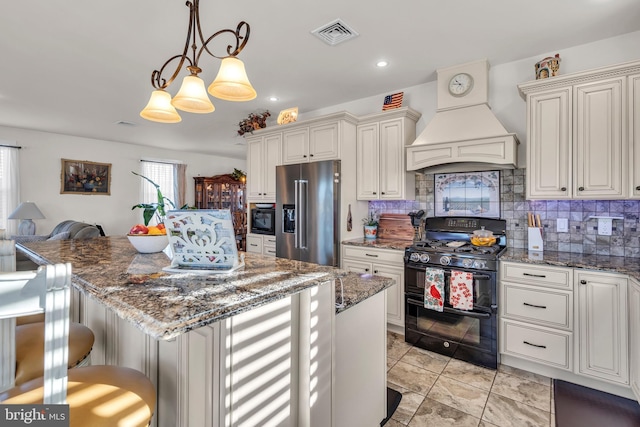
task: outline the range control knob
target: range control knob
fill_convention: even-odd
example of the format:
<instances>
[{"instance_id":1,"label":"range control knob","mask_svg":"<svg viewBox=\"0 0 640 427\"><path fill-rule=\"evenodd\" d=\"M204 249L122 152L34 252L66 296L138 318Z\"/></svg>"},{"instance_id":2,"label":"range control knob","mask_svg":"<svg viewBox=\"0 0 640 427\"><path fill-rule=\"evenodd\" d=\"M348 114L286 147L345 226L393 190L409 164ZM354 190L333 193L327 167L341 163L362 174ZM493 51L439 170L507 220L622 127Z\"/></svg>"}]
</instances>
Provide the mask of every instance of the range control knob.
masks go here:
<instances>
[{"instance_id":1,"label":"range control knob","mask_svg":"<svg viewBox=\"0 0 640 427\"><path fill-rule=\"evenodd\" d=\"M480 269L486 269L486 262L484 261L474 261L473 264L473 268Z\"/></svg>"},{"instance_id":2,"label":"range control knob","mask_svg":"<svg viewBox=\"0 0 640 427\"><path fill-rule=\"evenodd\" d=\"M430 258L428 254L421 254L420 257L420 261L426 263L430 260Z\"/></svg>"},{"instance_id":3,"label":"range control knob","mask_svg":"<svg viewBox=\"0 0 640 427\"><path fill-rule=\"evenodd\" d=\"M473 267L473 263L474 263L472 259L464 259L462 262L463 267L469 268Z\"/></svg>"},{"instance_id":4,"label":"range control knob","mask_svg":"<svg viewBox=\"0 0 640 427\"><path fill-rule=\"evenodd\" d=\"M417 253L411 253L410 257L410 261L416 262L419 261L420 257L421 256Z\"/></svg>"},{"instance_id":5,"label":"range control knob","mask_svg":"<svg viewBox=\"0 0 640 427\"><path fill-rule=\"evenodd\" d=\"M441 264L446 266L450 264L451 260L452 259L448 256L442 256L439 261L440 263Z\"/></svg>"}]
</instances>

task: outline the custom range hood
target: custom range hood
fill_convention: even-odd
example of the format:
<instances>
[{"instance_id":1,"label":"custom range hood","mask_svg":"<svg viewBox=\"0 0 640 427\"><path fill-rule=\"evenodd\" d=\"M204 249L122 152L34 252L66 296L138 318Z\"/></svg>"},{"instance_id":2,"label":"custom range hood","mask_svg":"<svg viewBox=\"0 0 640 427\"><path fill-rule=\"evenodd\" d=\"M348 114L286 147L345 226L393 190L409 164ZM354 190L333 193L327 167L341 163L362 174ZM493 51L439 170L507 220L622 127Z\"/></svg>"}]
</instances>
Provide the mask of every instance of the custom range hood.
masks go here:
<instances>
[{"instance_id":1,"label":"custom range hood","mask_svg":"<svg viewBox=\"0 0 640 427\"><path fill-rule=\"evenodd\" d=\"M517 146L519 142L516 135L507 131L488 106L488 74L489 66L486 60L473 62L437 70L438 78L438 108L435 115L424 130L407 150L407 171L424 170L431 173L474 171L498 169L512 169L517 167Z\"/></svg>"}]
</instances>

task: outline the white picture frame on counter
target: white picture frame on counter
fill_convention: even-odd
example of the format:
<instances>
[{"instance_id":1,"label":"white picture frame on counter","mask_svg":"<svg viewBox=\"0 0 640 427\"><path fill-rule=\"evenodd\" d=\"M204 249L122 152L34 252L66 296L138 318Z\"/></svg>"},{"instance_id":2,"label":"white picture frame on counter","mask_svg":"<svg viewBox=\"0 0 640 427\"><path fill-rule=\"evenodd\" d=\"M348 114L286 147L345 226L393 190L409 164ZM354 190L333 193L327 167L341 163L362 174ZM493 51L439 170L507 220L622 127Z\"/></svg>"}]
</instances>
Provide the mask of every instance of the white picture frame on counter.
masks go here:
<instances>
[{"instance_id":1,"label":"white picture frame on counter","mask_svg":"<svg viewBox=\"0 0 640 427\"><path fill-rule=\"evenodd\" d=\"M467 172L462 173L434 174L434 194L435 216L462 216L500 218L500 171Z\"/></svg>"}]
</instances>

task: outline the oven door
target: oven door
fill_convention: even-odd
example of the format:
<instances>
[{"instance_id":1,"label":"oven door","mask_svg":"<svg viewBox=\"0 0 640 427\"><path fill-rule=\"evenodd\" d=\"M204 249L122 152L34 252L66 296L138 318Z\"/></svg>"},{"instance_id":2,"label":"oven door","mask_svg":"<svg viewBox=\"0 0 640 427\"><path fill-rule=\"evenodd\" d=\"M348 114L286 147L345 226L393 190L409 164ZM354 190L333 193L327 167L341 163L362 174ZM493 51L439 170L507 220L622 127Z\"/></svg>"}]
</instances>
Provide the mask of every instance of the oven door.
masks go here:
<instances>
[{"instance_id":1,"label":"oven door","mask_svg":"<svg viewBox=\"0 0 640 427\"><path fill-rule=\"evenodd\" d=\"M445 292L443 312L438 312L424 307L424 287L425 275L424 268L415 266L405 265L405 340L416 346L494 369L497 367L497 315L496 292L496 272L483 272L461 269L456 270L472 272L474 276L473 289L474 307L473 311L455 309L449 303L449 281L451 269L445 269Z\"/></svg>"}]
</instances>

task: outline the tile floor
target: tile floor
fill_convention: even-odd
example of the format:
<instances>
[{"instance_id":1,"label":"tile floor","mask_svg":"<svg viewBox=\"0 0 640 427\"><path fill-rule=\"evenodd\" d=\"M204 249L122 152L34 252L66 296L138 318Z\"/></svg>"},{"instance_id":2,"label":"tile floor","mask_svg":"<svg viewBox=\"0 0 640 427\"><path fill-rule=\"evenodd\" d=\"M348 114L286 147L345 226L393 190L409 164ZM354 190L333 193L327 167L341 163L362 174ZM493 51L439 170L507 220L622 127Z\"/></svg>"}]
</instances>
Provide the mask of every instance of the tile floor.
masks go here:
<instances>
[{"instance_id":1,"label":"tile floor","mask_svg":"<svg viewBox=\"0 0 640 427\"><path fill-rule=\"evenodd\" d=\"M405 342L404 336L388 331L387 354L388 386L402 393L403 397L398 408L386 426L393 427L409 426L414 427L539 427L555 427L554 409L551 382L549 378L500 364L497 371L484 368L411 346Z\"/></svg>"}]
</instances>

